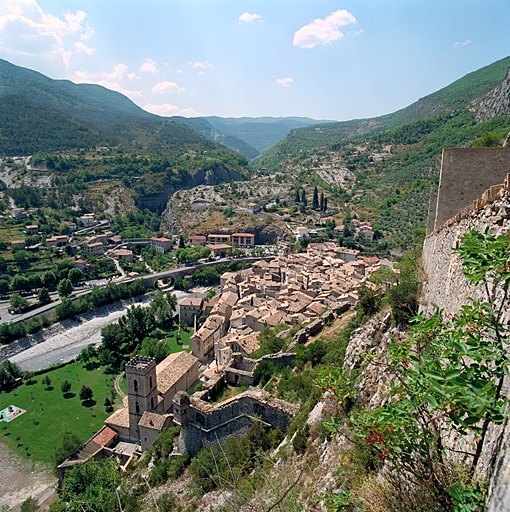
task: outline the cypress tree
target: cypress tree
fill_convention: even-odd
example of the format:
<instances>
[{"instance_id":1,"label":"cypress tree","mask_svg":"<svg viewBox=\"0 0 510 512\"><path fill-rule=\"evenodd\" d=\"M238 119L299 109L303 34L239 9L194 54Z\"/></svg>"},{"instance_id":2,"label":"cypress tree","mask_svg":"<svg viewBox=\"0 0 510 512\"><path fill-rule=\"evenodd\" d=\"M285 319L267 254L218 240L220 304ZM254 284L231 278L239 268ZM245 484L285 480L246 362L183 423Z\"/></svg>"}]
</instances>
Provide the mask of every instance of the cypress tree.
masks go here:
<instances>
[{"instance_id":1,"label":"cypress tree","mask_svg":"<svg viewBox=\"0 0 510 512\"><path fill-rule=\"evenodd\" d=\"M313 200L312 203L312 207L315 211L316 210L319 208L319 205L318 190L316 185L314 188Z\"/></svg>"}]
</instances>

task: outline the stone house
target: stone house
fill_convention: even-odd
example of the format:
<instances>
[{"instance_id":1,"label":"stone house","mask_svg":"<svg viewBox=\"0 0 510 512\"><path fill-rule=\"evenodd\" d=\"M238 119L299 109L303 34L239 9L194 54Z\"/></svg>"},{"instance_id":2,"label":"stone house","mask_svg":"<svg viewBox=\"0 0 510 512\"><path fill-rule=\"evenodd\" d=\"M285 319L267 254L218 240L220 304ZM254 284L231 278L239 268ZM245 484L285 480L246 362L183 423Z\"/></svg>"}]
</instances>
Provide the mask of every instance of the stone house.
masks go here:
<instances>
[{"instance_id":1,"label":"stone house","mask_svg":"<svg viewBox=\"0 0 510 512\"><path fill-rule=\"evenodd\" d=\"M94 242L85 245L84 248L87 254L94 255L100 255L104 253L105 251L103 243L99 242Z\"/></svg>"},{"instance_id":2,"label":"stone house","mask_svg":"<svg viewBox=\"0 0 510 512\"><path fill-rule=\"evenodd\" d=\"M131 250L125 249L117 249L112 252L113 257L116 259L124 261L128 263L132 263L133 261L133 253Z\"/></svg>"},{"instance_id":3,"label":"stone house","mask_svg":"<svg viewBox=\"0 0 510 512\"><path fill-rule=\"evenodd\" d=\"M48 237L46 240L46 245L47 247L51 247L58 248L63 247L67 244L69 240L67 236L65 235L55 235L57 236Z\"/></svg>"},{"instance_id":4,"label":"stone house","mask_svg":"<svg viewBox=\"0 0 510 512\"><path fill-rule=\"evenodd\" d=\"M255 235L250 233L232 233L231 238L232 243L235 247L244 248L250 248L254 247L255 243Z\"/></svg>"},{"instance_id":5,"label":"stone house","mask_svg":"<svg viewBox=\"0 0 510 512\"><path fill-rule=\"evenodd\" d=\"M179 322L184 323L191 326L195 326L195 319L201 315L202 311L203 303L203 299L199 297L184 297L178 301Z\"/></svg>"},{"instance_id":6,"label":"stone house","mask_svg":"<svg viewBox=\"0 0 510 512\"><path fill-rule=\"evenodd\" d=\"M190 235L187 240L190 245L195 246L199 245L204 246L205 246L207 240L206 236L202 235Z\"/></svg>"},{"instance_id":7,"label":"stone house","mask_svg":"<svg viewBox=\"0 0 510 512\"><path fill-rule=\"evenodd\" d=\"M209 245L219 245L230 244L231 242L231 235L227 234L208 234L207 239L208 246Z\"/></svg>"},{"instance_id":8,"label":"stone house","mask_svg":"<svg viewBox=\"0 0 510 512\"><path fill-rule=\"evenodd\" d=\"M152 237L150 240L150 245L155 248L156 251L162 254L164 254L172 249L173 245L172 240L168 238L164 237Z\"/></svg>"}]
</instances>

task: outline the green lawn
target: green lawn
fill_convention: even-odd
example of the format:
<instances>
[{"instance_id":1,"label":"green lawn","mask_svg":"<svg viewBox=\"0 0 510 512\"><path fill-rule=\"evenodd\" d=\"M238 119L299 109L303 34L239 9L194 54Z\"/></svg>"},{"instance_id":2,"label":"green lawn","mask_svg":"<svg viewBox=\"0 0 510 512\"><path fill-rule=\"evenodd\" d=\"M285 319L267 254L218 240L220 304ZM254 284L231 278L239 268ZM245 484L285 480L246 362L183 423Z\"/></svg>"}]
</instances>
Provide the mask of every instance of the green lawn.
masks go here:
<instances>
[{"instance_id":1,"label":"green lawn","mask_svg":"<svg viewBox=\"0 0 510 512\"><path fill-rule=\"evenodd\" d=\"M59 446L65 433L75 432L84 443L102 426L104 419L110 414L105 412L104 403L106 395L111 396L115 376L104 374L104 368L88 369L80 362L76 362L35 377L35 384L25 384L10 392L0 394L0 410L12 404L28 411L8 423L4 421L0 422L0 440L23 457L52 464L55 447ZM83 406L78 394L83 384L90 387L94 394L92 402ZM65 398L60 388L61 382L67 379L71 384L70 397ZM42 382L46 374L51 380L51 389L47 390Z\"/></svg>"},{"instance_id":2,"label":"green lawn","mask_svg":"<svg viewBox=\"0 0 510 512\"><path fill-rule=\"evenodd\" d=\"M170 353L178 352L184 350L190 353L191 349L190 342L190 338L193 334L192 330L186 331L181 328L180 335L180 340L181 344L177 343L176 335L178 331L175 327L167 336L165 339L170 349Z\"/></svg>"}]
</instances>

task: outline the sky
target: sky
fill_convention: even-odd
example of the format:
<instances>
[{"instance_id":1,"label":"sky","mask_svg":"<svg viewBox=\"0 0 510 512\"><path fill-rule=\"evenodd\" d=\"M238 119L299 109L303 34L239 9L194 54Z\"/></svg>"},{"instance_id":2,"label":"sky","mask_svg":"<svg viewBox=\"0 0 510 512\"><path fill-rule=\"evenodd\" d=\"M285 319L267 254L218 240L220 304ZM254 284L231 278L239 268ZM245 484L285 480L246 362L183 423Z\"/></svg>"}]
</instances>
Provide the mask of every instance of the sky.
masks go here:
<instances>
[{"instance_id":1,"label":"sky","mask_svg":"<svg viewBox=\"0 0 510 512\"><path fill-rule=\"evenodd\" d=\"M16 65L36 70L54 79L67 79L77 83L94 83L122 93L147 111L164 116L180 115L188 117L217 115L223 117L304 116L319 120L347 120L379 116L396 111L472 72L510 55L510 0L65 0L0 0L0 57Z\"/></svg>"}]
</instances>

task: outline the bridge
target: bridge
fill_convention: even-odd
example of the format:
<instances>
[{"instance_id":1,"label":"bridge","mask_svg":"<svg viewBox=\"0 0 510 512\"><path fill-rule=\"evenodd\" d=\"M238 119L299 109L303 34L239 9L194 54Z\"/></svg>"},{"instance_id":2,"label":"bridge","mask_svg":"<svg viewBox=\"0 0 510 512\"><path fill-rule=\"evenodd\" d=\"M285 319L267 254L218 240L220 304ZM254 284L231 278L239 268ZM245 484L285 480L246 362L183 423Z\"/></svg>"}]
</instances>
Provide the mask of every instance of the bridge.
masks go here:
<instances>
[{"instance_id":1,"label":"bridge","mask_svg":"<svg viewBox=\"0 0 510 512\"><path fill-rule=\"evenodd\" d=\"M198 264L190 266L185 266L175 269L160 272L145 276L119 279L115 283L124 283L128 284L141 278L146 289L155 288L157 280L166 279L170 279L172 283L176 277L182 277L191 274L201 268L219 265L235 261L231 259L224 258L217 260ZM11 320L12 324L26 321L33 317L36 317L43 314L51 318L54 314L55 307L62 303L60 299L56 301L25 313L21 314L15 319ZM262 257L253 257L239 258L239 260L249 263L253 263L262 259L271 260L276 256L264 256ZM70 297L73 300L91 293L91 290L82 290Z\"/></svg>"}]
</instances>

